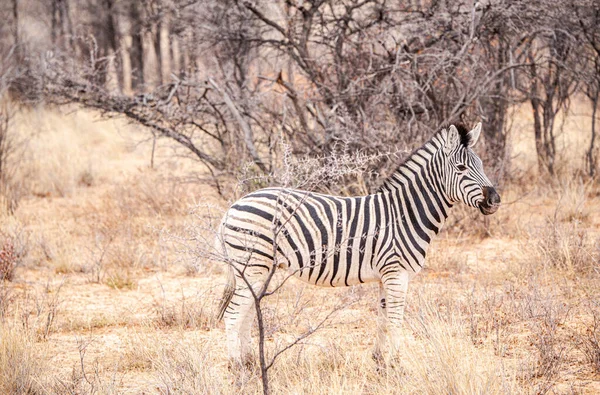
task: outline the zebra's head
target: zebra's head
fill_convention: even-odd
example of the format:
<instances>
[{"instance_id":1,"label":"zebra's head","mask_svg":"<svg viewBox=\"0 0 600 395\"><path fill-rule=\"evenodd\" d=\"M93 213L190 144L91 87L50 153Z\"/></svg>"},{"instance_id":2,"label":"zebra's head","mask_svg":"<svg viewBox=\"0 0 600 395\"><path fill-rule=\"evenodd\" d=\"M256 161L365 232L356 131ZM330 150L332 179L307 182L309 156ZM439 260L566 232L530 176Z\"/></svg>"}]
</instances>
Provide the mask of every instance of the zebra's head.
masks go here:
<instances>
[{"instance_id":1,"label":"zebra's head","mask_svg":"<svg viewBox=\"0 0 600 395\"><path fill-rule=\"evenodd\" d=\"M446 132L446 138L443 149L446 158L445 185L448 197L454 202L463 202L469 206L479 208L484 215L494 214L500 206L501 198L484 172L482 162L472 149L481 134L481 123L478 123L473 130L469 131L461 125L457 126L451 125Z\"/></svg>"}]
</instances>

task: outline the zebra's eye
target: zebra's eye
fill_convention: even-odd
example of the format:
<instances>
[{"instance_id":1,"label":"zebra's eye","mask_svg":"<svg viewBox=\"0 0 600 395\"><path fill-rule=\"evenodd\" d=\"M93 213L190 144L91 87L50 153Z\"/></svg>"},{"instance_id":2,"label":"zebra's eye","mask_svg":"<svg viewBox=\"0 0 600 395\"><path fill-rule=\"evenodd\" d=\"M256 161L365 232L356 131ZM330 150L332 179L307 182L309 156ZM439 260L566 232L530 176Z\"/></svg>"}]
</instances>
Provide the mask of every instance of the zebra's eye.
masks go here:
<instances>
[{"instance_id":1,"label":"zebra's eye","mask_svg":"<svg viewBox=\"0 0 600 395\"><path fill-rule=\"evenodd\" d=\"M458 164L460 165L457 165L458 170L462 172L462 171L466 171L467 169L468 168L464 165L462 164Z\"/></svg>"}]
</instances>

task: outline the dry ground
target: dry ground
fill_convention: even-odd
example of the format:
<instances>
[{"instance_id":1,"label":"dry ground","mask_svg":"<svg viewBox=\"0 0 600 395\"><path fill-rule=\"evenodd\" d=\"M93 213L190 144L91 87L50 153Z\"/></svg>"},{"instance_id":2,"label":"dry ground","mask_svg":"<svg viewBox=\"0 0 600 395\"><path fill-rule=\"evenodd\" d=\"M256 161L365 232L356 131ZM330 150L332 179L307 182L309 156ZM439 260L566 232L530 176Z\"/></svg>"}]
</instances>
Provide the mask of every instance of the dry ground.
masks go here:
<instances>
[{"instance_id":1,"label":"dry ground","mask_svg":"<svg viewBox=\"0 0 600 395\"><path fill-rule=\"evenodd\" d=\"M233 374L227 367L223 325L212 318L224 283L223 266L191 256L190 228L207 214L201 208L195 218L189 210L196 205L227 206L210 187L180 181L196 165L174 157L171 145L159 140L154 169L149 168L151 143L138 144L147 134L119 121L100 122L94 114L82 111L67 113L38 109L22 113L16 121L21 134L36 133L19 168L26 194L14 216L0 217L0 242L12 241L20 262L12 282L4 281L0 289L0 393L259 393L261 389L258 373ZM270 378L275 393L357 393L378 394L401 393L509 393L600 393L600 186L578 179L568 165L562 166L560 181L548 182L537 179L531 142L521 130L530 131L526 110L515 114L514 179L501 190L504 204L498 214L486 219L465 208L456 208L446 230L432 246L427 268L410 284L405 333L406 349L400 362L379 371L370 357L375 338L376 285L337 289L314 288L292 280L266 304L268 345L271 352L318 324L332 309L337 311L323 328L277 360ZM580 158L581 141L564 139L561 144L565 157ZM586 116L575 115L566 119L565 128L587 127ZM570 166L580 166L576 158Z\"/></svg>"}]
</instances>

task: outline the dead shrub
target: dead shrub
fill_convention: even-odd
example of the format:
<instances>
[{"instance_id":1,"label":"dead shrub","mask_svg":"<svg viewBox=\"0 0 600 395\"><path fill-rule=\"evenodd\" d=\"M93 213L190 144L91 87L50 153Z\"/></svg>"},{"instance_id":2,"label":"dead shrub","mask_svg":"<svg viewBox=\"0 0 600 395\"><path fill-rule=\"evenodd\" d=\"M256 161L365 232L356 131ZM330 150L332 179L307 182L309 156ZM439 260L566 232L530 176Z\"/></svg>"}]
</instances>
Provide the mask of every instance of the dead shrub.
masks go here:
<instances>
[{"instance_id":1,"label":"dead shrub","mask_svg":"<svg viewBox=\"0 0 600 395\"><path fill-rule=\"evenodd\" d=\"M19 323L25 331L35 336L36 340L42 341L46 341L55 328L58 315L62 301L61 296L61 291L64 284L64 280L57 284L47 283L43 291L39 292L34 289L30 290L25 290L17 299L12 313L19 321Z\"/></svg>"},{"instance_id":2,"label":"dead shrub","mask_svg":"<svg viewBox=\"0 0 600 395\"><path fill-rule=\"evenodd\" d=\"M559 327L563 326L569 313L569 309L566 305L559 303L555 303L552 299L548 299L538 306L540 314L536 317L538 322L532 325L533 337L533 344L537 351L537 359L536 366L533 372L533 376L542 379L539 383L536 391L541 394L546 393L552 389L560 375L562 369L565 363L568 350L566 341L559 336Z\"/></svg>"},{"instance_id":3,"label":"dead shrub","mask_svg":"<svg viewBox=\"0 0 600 395\"><path fill-rule=\"evenodd\" d=\"M30 249L30 235L20 223L12 221L7 221L0 229L0 281L13 281L15 268L21 265L28 254Z\"/></svg>"},{"instance_id":4,"label":"dead shrub","mask_svg":"<svg viewBox=\"0 0 600 395\"><path fill-rule=\"evenodd\" d=\"M17 265L17 256L15 252L14 244L11 239L7 238L4 242L0 249L0 281L6 280L11 281L14 276L14 270Z\"/></svg>"},{"instance_id":5,"label":"dead shrub","mask_svg":"<svg viewBox=\"0 0 600 395\"><path fill-rule=\"evenodd\" d=\"M469 336L473 345L478 346L484 345L487 340L491 339L495 354L501 356L505 355L509 347L507 343L507 339L510 333L509 329L518 319L513 311L515 294L509 289L505 289L502 293L486 289L477 292L474 288L467 296L467 298L462 308L465 319L469 325Z\"/></svg>"},{"instance_id":6,"label":"dead shrub","mask_svg":"<svg viewBox=\"0 0 600 395\"><path fill-rule=\"evenodd\" d=\"M54 381L44 393L57 394L116 394L121 393L116 389L123 384L121 377L117 374L117 370L101 366L98 358L94 358L90 364L86 358L86 354L89 346L94 342L94 338L77 338L77 347L79 354L79 361L74 363L70 376L66 377L54 376Z\"/></svg>"},{"instance_id":7,"label":"dead shrub","mask_svg":"<svg viewBox=\"0 0 600 395\"><path fill-rule=\"evenodd\" d=\"M594 303L593 306L589 306L593 317L591 325L588 325L584 333L579 335L581 352L582 351L587 362L596 373L600 373L600 314L598 310L600 307L598 303Z\"/></svg>"}]
</instances>

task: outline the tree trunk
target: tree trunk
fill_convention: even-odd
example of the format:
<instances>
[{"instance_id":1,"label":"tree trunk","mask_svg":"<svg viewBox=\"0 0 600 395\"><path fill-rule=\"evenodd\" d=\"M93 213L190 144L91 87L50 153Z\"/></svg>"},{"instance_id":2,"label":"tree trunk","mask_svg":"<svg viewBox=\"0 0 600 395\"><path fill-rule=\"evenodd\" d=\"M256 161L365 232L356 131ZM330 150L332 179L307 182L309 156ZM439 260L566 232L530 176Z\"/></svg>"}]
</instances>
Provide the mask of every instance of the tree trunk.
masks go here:
<instances>
[{"instance_id":1,"label":"tree trunk","mask_svg":"<svg viewBox=\"0 0 600 395\"><path fill-rule=\"evenodd\" d=\"M117 60L117 54L119 51L120 36L119 29L118 18L114 2L113 0L104 0L104 9L106 13L106 46L105 53L109 60L106 82L107 89L112 92L117 93L122 91L122 73L120 69L120 64Z\"/></svg>"},{"instance_id":2,"label":"tree trunk","mask_svg":"<svg viewBox=\"0 0 600 395\"><path fill-rule=\"evenodd\" d=\"M52 2L51 19L51 40L53 45L56 45L60 33L59 32L59 23L58 2L61 0L53 0Z\"/></svg>"},{"instance_id":3,"label":"tree trunk","mask_svg":"<svg viewBox=\"0 0 600 395\"><path fill-rule=\"evenodd\" d=\"M107 56L108 62L106 70L106 77L105 86L108 92L114 94L118 94L120 91L119 78L119 74L117 70L117 66L115 60L116 55L114 51L110 49Z\"/></svg>"},{"instance_id":4,"label":"tree trunk","mask_svg":"<svg viewBox=\"0 0 600 395\"><path fill-rule=\"evenodd\" d=\"M13 0L13 32L14 44L17 48L17 52L20 41L19 32L19 13L18 0Z\"/></svg>"},{"instance_id":5,"label":"tree trunk","mask_svg":"<svg viewBox=\"0 0 600 395\"><path fill-rule=\"evenodd\" d=\"M168 15L164 15L159 24L158 37L159 46L160 62L160 68L161 82L164 84L168 83L171 79L171 68L169 32L169 19Z\"/></svg>"},{"instance_id":6,"label":"tree trunk","mask_svg":"<svg viewBox=\"0 0 600 395\"><path fill-rule=\"evenodd\" d=\"M591 178L595 177L597 168L597 154L595 146L596 130L596 117L597 109L599 98L600 91L596 91L596 93L592 100L592 106L591 135L591 139L589 149L586 155L586 162L588 169L588 173Z\"/></svg>"},{"instance_id":7,"label":"tree trunk","mask_svg":"<svg viewBox=\"0 0 600 395\"><path fill-rule=\"evenodd\" d=\"M509 93L507 77L502 75L491 85L490 90L483 95L481 105L486 125L483 131L485 137L486 149L486 157L496 159L493 161L496 165L495 172L505 168L505 162L508 158L506 154L506 142L507 136L505 132L506 115L508 107L508 101ZM489 50L489 61L493 68L500 69L506 66L509 56L509 47L499 38L497 48L491 47Z\"/></svg>"},{"instance_id":8,"label":"tree trunk","mask_svg":"<svg viewBox=\"0 0 600 395\"><path fill-rule=\"evenodd\" d=\"M189 47L190 46L186 45L183 47L182 56L182 65L183 69L181 74L185 76L189 76L192 75L191 70L191 64Z\"/></svg>"},{"instance_id":9,"label":"tree trunk","mask_svg":"<svg viewBox=\"0 0 600 395\"><path fill-rule=\"evenodd\" d=\"M172 73L179 77L181 74L181 54L179 38L176 34L171 37L171 57L173 61L172 64Z\"/></svg>"},{"instance_id":10,"label":"tree trunk","mask_svg":"<svg viewBox=\"0 0 600 395\"><path fill-rule=\"evenodd\" d=\"M143 56L143 73L144 89L147 93L158 86L160 82L159 65L159 60L156 51L155 43L156 31L156 27L153 26L141 34L141 40Z\"/></svg>"},{"instance_id":11,"label":"tree trunk","mask_svg":"<svg viewBox=\"0 0 600 395\"><path fill-rule=\"evenodd\" d=\"M553 107L554 101L554 91L557 87L559 77L556 75L554 79L550 83L551 85L545 87L546 97L542 105L543 115L543 140L545 155L545 163L548 173L553 176L555 175L555 157L556 151L554 129L554 122L556 114ZM558 73L557 69L555 72Z\"/></svg>"},{"instance_id":12,"label":"tree trunk","mask_svg":"<svg viewBox=\"0 0 600 395\"><path fill-rule=\"evenodd\" d=\"M129 33L128 35L131 39L131 45L129 51L129 55L131 71L131 79L132 91L137 91L144 85L144 76L143 72L144 64L142 38L142 28L140 11L137 2L132 2L129 11Z\"/></svg>"},{"instance_id":13,"label":"tree trunk","mask_svg":"<svg viewBox=\"0 0 600 395\"><path fill-rule=\"evenodd\" d=\"M540 109L540 100L538 96L538 84L535 73L535 66L532 64L533 75L534 73L530 95L530 101L533 111L535 144L538 162L538 169L541 176L545 171L545 152L543 140L542 125Z\"/></svg>"},{"instance_id":14,"label":"tree trunk","mask_svg":"<svg viewBox=\"0 0 600 395\"><path fill-rule=\"evenodd\" d=\"M130 34L125 34L122 39L122 47L120 52L121 56L122 89L122 93L126 95L130 95L133 93L132 86L132 65L131 58L132 38Z\"/></svg>"}]
</instances>

